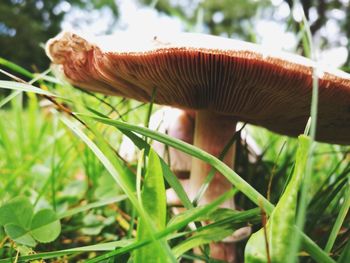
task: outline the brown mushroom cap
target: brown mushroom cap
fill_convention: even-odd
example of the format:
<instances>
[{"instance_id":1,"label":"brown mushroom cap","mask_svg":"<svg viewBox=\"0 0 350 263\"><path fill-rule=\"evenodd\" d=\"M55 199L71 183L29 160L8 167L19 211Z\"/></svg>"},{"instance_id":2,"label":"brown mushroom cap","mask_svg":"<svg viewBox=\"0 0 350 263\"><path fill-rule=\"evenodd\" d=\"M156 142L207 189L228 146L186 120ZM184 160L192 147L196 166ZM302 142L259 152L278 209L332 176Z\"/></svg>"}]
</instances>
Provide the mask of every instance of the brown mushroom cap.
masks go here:
<instances>
[{"instance_id":1,"label":"brown mushroom cap","mask_svg":"<svg viewBox=\"0 0 350 263\"><path fill-rule=\"evenodd\" d=\"M302 133L309 117L312 88L312 68L317 68L317 64L303 57L286 53L268 51L255 44L218 37L196 34L179 34L168 40L156 37L148 42L142 39L130 42L129 37L121 36L117 38L104 38L100 44L96 41L90 42L72 33L65 32L47 43L47 53L55 64L61 64L68 79L77 86L88 90L127 97L143 101L149 101L153 90L157 90L156 103L186 109L199 110L204 109L220 114L230 116L235 120L239 120L265 127L273 131L291 136L296 136ZM350 75L338 70L319 69L319 102L317 140L342 144L350 144ZM105 48L106 44L110 44L111 48Z\"/></svg>"}]
</instances>

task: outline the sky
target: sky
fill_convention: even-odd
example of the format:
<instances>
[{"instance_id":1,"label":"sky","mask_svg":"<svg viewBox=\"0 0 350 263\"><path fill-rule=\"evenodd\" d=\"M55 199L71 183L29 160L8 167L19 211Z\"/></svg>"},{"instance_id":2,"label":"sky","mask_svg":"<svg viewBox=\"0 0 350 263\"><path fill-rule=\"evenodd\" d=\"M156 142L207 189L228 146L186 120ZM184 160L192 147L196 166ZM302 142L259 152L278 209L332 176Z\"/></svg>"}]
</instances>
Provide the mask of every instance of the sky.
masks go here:
<instances>
[{"instance_id":1,"label":"sky","mask_svg":"<svg viewBox=\"0 0 350 263\"><path fill-rule=\"evenodd\" d=\"M57 11L65 11L67 14L62 24L62 29L72 31L81 32L86 35L97 35L122 31L141 36L147 37L158 34L162 35L182 32L186 29L183 23L177 18L167 16L158 12L154 8L142 6L135 0L114 0L120 13L119 19L115 21L113 14L107 7L101 10L85 11L78 8L74 8L67 2L62 2ZM300 8L295 8L291 10L286 2L282 0L271 0L273 8L273 19L269 18L259 17L255 18L254 25L258 43L269 49L278 50L284 50L292 52L296 49L297 41L296 35L288 31L284 22L291 14L296 21L302 20L302 12ZM341 10L332 10L331 18L314 38L314 45L316 52L317 60L322 66L331 67L340 67L345 63L348 55L348 51L346 47L347 41L346 37L342 36L336 21L345 17L345 13ZM320 50L318 43L321 36L327 36L333 46L325 50ZM310 15L311 22L317 19L317 14L316 10L311 10ZM218 23L223 18L219 11L215 16L215 19ZM188 4L189 0L177 0L176 2L184 5ZM195 4L198 0L190 2ZM201 28L204 33L206 28ZM89 17L88 21L85 17Z\"/></svg>"}]
</instances>

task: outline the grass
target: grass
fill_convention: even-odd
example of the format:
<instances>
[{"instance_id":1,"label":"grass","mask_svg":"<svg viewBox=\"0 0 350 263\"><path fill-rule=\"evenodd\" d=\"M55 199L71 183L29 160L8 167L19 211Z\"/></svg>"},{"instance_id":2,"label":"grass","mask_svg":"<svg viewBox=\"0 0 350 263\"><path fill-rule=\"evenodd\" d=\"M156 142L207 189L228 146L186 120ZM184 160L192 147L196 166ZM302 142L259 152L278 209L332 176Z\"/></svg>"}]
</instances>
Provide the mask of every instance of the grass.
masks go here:
<instances>
[{"instance_id":1,"label":"grass","mask_svg":"<svg viewBox=\"0 0 350 263\"><path fill-rule=\"evenodd\" d=\"M210 225L217 236L220 231L214 226L219 225L223 236L227 235L227 228L232 229L253 221L255 230L260 227L260 213L250 214L262 201L268 214L272 213L274 203L278 201L293 167L296 144L295 139L274 135L265 130L249 126L248 128L263 149L263 153L255 163L249 162L246 149L242 150L238 158L237 170L245 170L243 179L217 159L194 147L153 131L132 124L144 123L149 118L149 106L116 98L108 98L98 97L73 89L65 84L59 84L41 80L33 85L1 81L1 84L12 91L9 101L1 109L0 131L1 171L2 176L0 196L3 204L15 196L28 196L36 210L47 207L52 208L57 214L63 228L57 240L49 243L40 243L33 248L26 247L2 234L1 259L15 257L17 253L24 259L65 258L69 261L89 259L93 262L112 257L125 260L136 249L151 242L159 242L159 251L166 251L165 258L193 258L188 246L194 238L196 244L206 244L215 237L207 234L205 239L201 234L201 228L190 230L187 224L206 216L209 211L214 211L221 199L216 203L203 208L193 208L177 179L162 160L162 172L165 178L167 187L174 186L189 212L175 224L167 224L164 230L158 231L152 223L136 195L136 164L124 162L116 153L120 144L123 134L128 135L140 149L144 149L147 157L150 149L148 142L134 134L139 134L152 139L160 141L204 160L223 173L236 187L240 192L236 197L240 206L248 211L224 217ZM308 194L311 209L306 211L306 234L312 239L304 238L304 248L315 258L333 262L326 253L333 251L331 258L335 259L342 254L347 242L345 213L349 207L349 194L345 194L349 179L348 148L334 145L317 144L313 156L314 160L313 173ZM134 240L135 235L130 226L136 227L137 223L129 224L135 209L149 224L146 228L155 234L143 240ZM82 112L77 115L84 125L65 113L58 111L52 106L43 106L43 96L57 94L57 99L73 112ZM271 171L275 174L271 183L270 202L266 198ZM178 218L168 208L166 217L168 222ZM144 168L142 161L139 166L139 177L143 177ZM113 120L120 115L129 122ZM237 220L245 215L252 215L242 222ZM298 259L307 262L310 257L304 256ZM52 91L38 92L38 88L44 88ZM90 111L89 108L99 109L99 113ZM21 90L30 92L26 97ZM238 246L244 246L246 241L242 241ZM66 101L61 94L71 99ZM24 98L26 107L22 107ZM343 224L345 230L339 230ZM30 256L34 250L37 254ZM73 248L71 244L79 244Z\"/></svg>"},{"instance_id":2,"label":"grass","mask_svg":"<svg viewBox=\"0 0 350 263\"><path fill-rule=\"evenodd\" d=\"M235 170L229 168L217 158L193 146L138 125L148 126L150 114L157 109L157 105L140 103L115 97L107 97L80 91L47 74L35 74L1 58L2 73L12 72L14 81L0 80L0 88L8 93L0 99L0 262L12 262L34 260L52 260L58 262L126 262L133 257L139 263L151 253L159 255L160 262L189 262L193 259L201 257L208 261L208 254L196 255L190 251L195 246L202 246L205 253L208 243L224 238L240 227L251 224L254 232L262 228L261 209L272 217L275 206L286 208L281 202L283 194L293 180L298 140L270 133L266 130L248 125L247 129L262 150L255 160L251 160L252 153L245 144L239 143ZM278 235L285 236L291 232L300 233L300 240L292 239L291 261L308 262L350 262L350 222L347 216L350 204L350 176L349 147L314 142L308 155L306 183L302 183L301 194L297 211L297 227L292 220ZM235 190L224 194L213 203L200 207L190 201L179 181L162 158L155 155L150 144L150 139L159 141L205 161L219 171L235 186ZM32 206L33 215L48 208L55 217L50 221L36 223L36 229L22 225L20 218L2 207L20 195L23 209ZM118 154L123 136L129 137L138 149L138 161L128 163ZM178 215L174 214L172 207L164 205L164 191L170 186L176 191L186 211ZM220 203L234 196L242 212L217 209ZM37 231L40 227L57 231L57 220L60 225L58 237L51 237ZM313 139L316 125L314 97L310 131ZM247 239L237 243L240 259L242 259ZM36 245L30 245L22 240L36 237ZM200 221L211 221L209 225L201 226ZM317 78L314 83L314 94L317 94ZM309 36L307 46L312 48ZM194 221L196 228L189 227ZM30 81L21 81L23 77Z\"/></svg>"}]
</instances>

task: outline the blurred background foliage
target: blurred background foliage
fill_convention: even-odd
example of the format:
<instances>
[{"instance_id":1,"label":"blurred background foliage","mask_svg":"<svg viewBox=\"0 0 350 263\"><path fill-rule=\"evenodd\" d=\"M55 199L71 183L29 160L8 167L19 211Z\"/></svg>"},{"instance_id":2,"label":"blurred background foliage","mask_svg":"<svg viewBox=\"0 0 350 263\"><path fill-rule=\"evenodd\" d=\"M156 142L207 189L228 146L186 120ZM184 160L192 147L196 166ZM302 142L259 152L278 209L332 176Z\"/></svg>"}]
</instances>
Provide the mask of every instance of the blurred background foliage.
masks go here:
<instances>
[{"instance_id":1,"label":"blurred background foliage","mask_svg":"<svg viewBox=\"0 0 350 263\"><path fill-rule=\"evenodd\" d=\"M158 15L166 15L180 20L183 25L183 30L202 32L247 40L260 43L258 29L269 26L260 22L267 21L283 24L285 32L291 32L297 37L300 31L297 15L293 15L293 0L264 0L260 1L252 0L151 0L128 1L120 0L74 0L70 1L58 0L0 0L0 56L34 71L39 71L47 68L49 62L42 49L42 45L46 40L59 32L69 24L69 28L85 30L92 29L93 33L103 34L128 28L120 22L119 7L127 2L132 2L140 8L146 8L159 11ZM350 36L350 4L348 0L301 0L300 2L311 25L311 30L318 47L325 49L341 46L346 57L342 56L341 63L344 68L349 68L350 60L345 51L349 49L350 45L348 40ZM300 40L297 38L296 48L301 47Z\"/></svg>"},{"instance_id":2,"label":"blurred background foliage","mask_svg":"<svg viewBox=\"0 0 350 263\"><path fill-rule=\"evenodd\" d=\"M183 31L208 33L265 44L270 48L280 48L300 54L304 53L301 35L300 18L295 10L293 0L153 0L71 0L0 0L0 69L3 65L1 57L35 72L43 71L50 65L43 49L43 44L63 29L87 31L96 34L105 34L120 30L131 30L130 19L138 20L139 32L155 29L146 20L155 17L176 20ZM32 94L23 112L22 98L12 99L9 108L0 113L0 172L4 191L0 191L1 201L25 193L29 196L34 196L36 201L51 203L63 211L79 203L86 204L120 191L94 154L82 145L81 141L61 126L56 115L50 113L50 108ZM315 158L314 171L310 192L311 201L306 224L306 233L323 247L338 213L350 169L349 149L335 145L319 145ZM273 203L278 201L285 185L286 178L292 172L296 146L295 140L274 134L262 129L248 129L263 151L252 162L247 145L239 145L235 169L244 179ZM315 45L328 62L330 58L345 69L349 69L350 61L348 56L350 32L350 0L299 0L309 21ZM132 123L143 123L147 112L147 106L119 98L94 96L62 85L46 82L39 87L53 89L58 94L63 94L73 102L68 105L75 112L79 112L76 101L110 115L111 108L122 115L124 119ZM95 235L100 229L91 229L91 224L95 224L93 216L100 217L105 211L101 209L87 218L82 215L63 222L66 226L60 240L56 241L57 249L67 244L95 244L103 240L113 240L127 231L118 226L111 226L108 220L100 225L106 228L103 235ZM340 254L349 237L350 227L347 219L337 241L335 253ZM256 207L244 195L238 194L236 198L238 207L246 209ZM107 135L117 148L121 139L108 130ZM171 33L171 28L159 21L154 24ZM119 209L131 214L130 203ZM130 8L131 3L139 10L149 15L144 16ZM84 236L79 237L75 232L84 228ZM107 207L106 219L109 219L111 207ZM117 227L121 233L114 232ZM238 245L244 247L244 242Z\"/></svg>"},{"instance_id":3,"label":"blurred background foliage","mask_svg":"<svg viewBox=\"0 0 350 263\"><path fill-rule=\"evenodd\" d=\"M0 0L0 56L22 66L35 71L42 70L48 67L49 61L44 52L41 44L46 42L48 38L52 37L61 31L61 24L67 15L74 8L84 10L88 13L92 10L101 9L107 7L112 11L117 19L118 14L118 10L113 0L95 0L91 1L81 0L64 1L60 0ZM90 20L88 15L85 20Z\"/></svg>"}]
</instances>

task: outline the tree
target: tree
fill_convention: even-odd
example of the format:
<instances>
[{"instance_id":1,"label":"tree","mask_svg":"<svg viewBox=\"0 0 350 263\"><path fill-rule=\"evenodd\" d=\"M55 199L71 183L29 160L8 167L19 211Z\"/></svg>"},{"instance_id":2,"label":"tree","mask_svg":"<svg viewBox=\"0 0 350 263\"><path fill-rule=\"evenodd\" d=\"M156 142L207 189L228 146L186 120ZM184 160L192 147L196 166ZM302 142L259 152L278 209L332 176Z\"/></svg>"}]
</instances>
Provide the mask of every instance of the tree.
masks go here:
<instances>
[{"instance_id":1,"label":"tree","mask_svg":"<svg viewBox=\"0 0 350 263\"><path fill-rule=\"evenodd\" d=\"M118 12L113 0L95 0L91 1L77 0L70 1L58 0L0 0L0 56L29 69L34 70L42 70L48 67L49 61L44 52L42 45L49 38L59 33L61 29L61 23L67 12L67 7L74 6L84 9L97 9L105 6L109 6L117 18Z\"/></svg>"},{"instance_id":2,"label":"tree","mask_svg":"<svg viewBox=\"0 0 350 263\"><path fill-rule=\"evenodd\" d=\"M180 17L186 24L191 32L198 21L204 25L204 31L216 35L227 35L228 37L241 38L250 41L255 41L254 26L255 19L261 19L274 20L273 13L283 2L287 3L291 11L295 3L299 2L303 8L307 19L309 20L311 32L317 38L320 49L344 45L339 39L350 38L350 4L348 1L334 0L290 0L272 1L264 0L260 1L248 0L221 0L183 1L160 0L156 1L152 0L140 0L145 4L154 5L156 9L172 16ZM287 25L289 31L293 31L297 36L302 30L300 22L293 20L292 11L287 21L278 21ZM335 36L333 32L327 34L325 30L323 30L330 21L338 26L340 32ZM350 54L345 68L350 69ZM350 46L350 41L346 41L348 50ZM302 50L303 46L301 42L299 46ZM274 6L271 5L275 1Z\"/></svg>"},{"instance_id":3,"label":"tree","mask_svg":"<svg viewBox=\"0 0 350 263\"><path fill-rule=\"evenodd\" d=\"M259 8L265 7L271 5L268 0L257 1L249 0L221 0L187 1L187 3L180 1L174 4L173 1L165 0L156 1L155 8L160 11L172 16L180 17L182 21L184 21L190 31L196 30L196 25L201 23L204 27L203 30L211 34L218 35L224 34L230 37L232 35L250 40L250 35L249 24ZM140 0L146 4L150 5L155 1L147 0Z\"/></svg>"}]
</instances>

